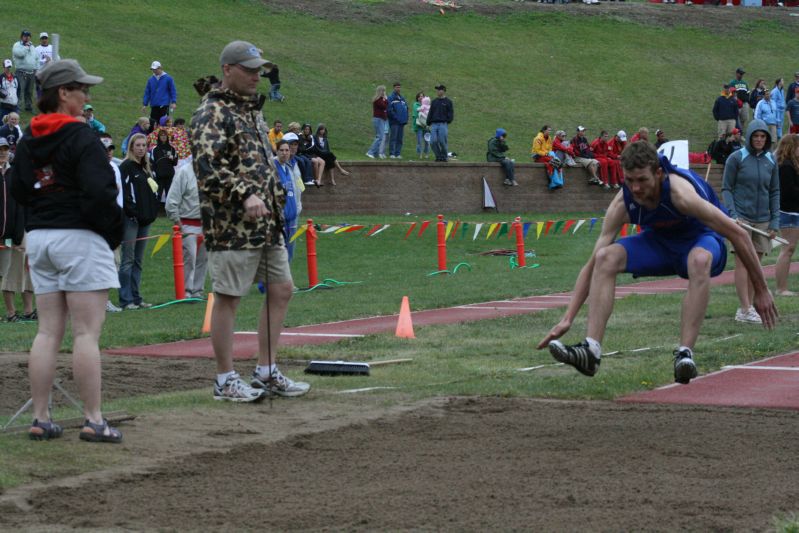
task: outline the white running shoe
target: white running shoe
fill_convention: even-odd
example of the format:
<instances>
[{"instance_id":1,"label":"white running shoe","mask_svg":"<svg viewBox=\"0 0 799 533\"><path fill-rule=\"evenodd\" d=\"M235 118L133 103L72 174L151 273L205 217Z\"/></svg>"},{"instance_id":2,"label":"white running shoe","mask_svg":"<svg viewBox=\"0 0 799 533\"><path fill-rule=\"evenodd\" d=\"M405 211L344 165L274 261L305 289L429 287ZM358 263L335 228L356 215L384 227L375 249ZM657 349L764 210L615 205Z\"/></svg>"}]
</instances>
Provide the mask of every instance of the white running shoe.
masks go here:
<instances>
[{"instance_id":1,"label":"white running shoe","mask_svg":"<svg viewBox=\"0 0 799 533\"><path fill-rule=\"evenodd\" d=\"M123 310L115 305L109 300L106 305L106 311L108 312L115 313L120 312Z\"/></svg>"},{"instance_id":2,"label":"white running shoe","mask_svg":"<svg viewBox=\"0 0 799 533\"><path fill-rule=\"evenodd\" d=\"M266 392L286 397L294 397L306 394L310 389L310 384L303 382L296 382L286 377L276 368L270 376L263 377L259 375L254 371L252 377L251 386L256 389L260 389Z\"/></svg>"},{"instance_id":3,"label":"white running shoe","mask_svg":"<svg viewBox=\"0 0 799 533\"><path fill-rule=\"evenodd\" d=\"M214 400L223 400L235 402L257 402L262 400L269 394L264 390L255 389L245 383L237 374L232 374L226 381L224 385L220 387L215 380L214 393Z\"/></svg>"},{"instance_id":4,"label":"white running shoe","mask_svg":"<svg viewBox=\"0 0 799 533\"><path fill-rule=\"evenodd\" d=\"M735 317L736 321L745 323L762 324L762 319L752 306L747 311L743 311L741 308L737 309Z\"/></svg>"}]
</instances>

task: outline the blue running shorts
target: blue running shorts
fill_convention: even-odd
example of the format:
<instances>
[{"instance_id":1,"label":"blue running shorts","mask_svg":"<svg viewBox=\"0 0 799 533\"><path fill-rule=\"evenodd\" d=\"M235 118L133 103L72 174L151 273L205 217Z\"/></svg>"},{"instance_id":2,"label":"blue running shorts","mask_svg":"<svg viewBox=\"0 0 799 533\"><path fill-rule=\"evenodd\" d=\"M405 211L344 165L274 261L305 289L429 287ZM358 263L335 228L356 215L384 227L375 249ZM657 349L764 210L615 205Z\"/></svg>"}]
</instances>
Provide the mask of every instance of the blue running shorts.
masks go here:
<instances>
[{"instance_id":1,"label":"blue running shorts","mask_svg":"<svg viewBox=\"0 0 799 533\"><path fill-rule=\"evenodd\" d=\"M625 248L627 254L626 273L632 273L634 277L678 275L683 278L688 279L687 264L687 259L690 252L694 247L700 247L710 252L713 258L711 270L711 278L719 275L725 268L727 257L727 249L722 237L714 233L703 233L695 238L685 239L666 238L658 235L653 231L645 231L639 234L622 238L615 242Z\"/></svg>"}]
</instances>

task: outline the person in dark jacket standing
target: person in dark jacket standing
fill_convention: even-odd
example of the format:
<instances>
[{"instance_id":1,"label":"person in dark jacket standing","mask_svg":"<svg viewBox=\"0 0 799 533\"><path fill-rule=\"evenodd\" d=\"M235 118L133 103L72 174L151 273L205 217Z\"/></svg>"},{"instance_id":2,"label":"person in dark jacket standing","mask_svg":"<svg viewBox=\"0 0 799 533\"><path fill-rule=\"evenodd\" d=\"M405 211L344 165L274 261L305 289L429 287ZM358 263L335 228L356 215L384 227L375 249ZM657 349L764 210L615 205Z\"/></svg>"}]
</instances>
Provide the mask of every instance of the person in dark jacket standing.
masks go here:
<instances>
[{"instance_id":1,"label":"person in dark jacket standing","mask_svg":"<svg viewBox=\"0 0 799 533\"><path fill-rule=\"evenodd\" d=\"M150 225L157 217L158 212L157 183L151 176L146 146L146 137L142 134L135 134L129 141L129 149L125 160L120 166L123 191L123 205L125 216L125 229L121 252L121 261L119 271L119 306L125 310L132 310L151 307L151 304L144 302L140 294L140 286L146 238L149 234Z\"/></svg>"},{"instance_id":2,"label":"person in dark jacket standing","mask_svg":"<svg viewBox=\"0 0 799 533\"><path fill-rule=\"evenodd\" d=\"M402 85L398 82L393 85L394 90L391 95L387 98L387 113L390 129L389 152L389 158L401 159L401 153L403 142L404 127L408 121L408 106L404 97L400 93Z\"/></svg>"},{"instance_id":3,"label":"person in dark jacket standing","mask_svg":"<svg viewBox=\"0 0 799 533\"><path fill-rule=\"evenodd\" d=\"M717 133L717 137L727 136L736 126L739 112L734 89L725 84L721 93L717 98L713 107L713 116L718 125Z\"/></svg>"},{"instance_id":4,"label":"person in dark jacket standing","mask_svg":"<svg viewBox=\"0 0 799 533\"><path fill-rule=\"evenodd\" d=\"M776 289L775 294L779 296L797 296L799 293L789 290L788 285L790 262L799 241L799 136L793 135L786 135L780 141L776 154L779 167L780 197L780 230L782 237L787 240L788 244L782 247L775 267Z\"/></svg>"},{"instance_id":5,"label":"person in dark jacket standing","mask_svg":"<svg viewBox=\"0 0 799 533\"><path fill-rule=\"evenodd\" d=\"M175 174L175 168L178 162L178 155L176 149L170 144L168 131L164 128L158 129L157 143L150 153L150 157L158 187L158 192L157 194L159 202L164 203Z\"/></svg>"},{"instance_id":6,"label":"person in dark jacket standing","mask_svg":"<svg viewBox=\"0 0 799 533\"><path fill-rule=\"evenodd\" d=\"M514 176L515 168L514 161L505 155L509 149L506 140L507 134L506 130L502 128L498 128L495 133L495 136L488 140L486 159L489 162L498 162L502 167L506 176L502 184L509 186L519 186Z\"/></svg>"},{"instance_id":7,"label":"person in dark jacket standing","mask_svg":"<svg viewBox=\"0 0 799 533\"><path fill-rule=\"evenodd\" d=\"M11 191L17 201L28 208L27 231L27 251L32 281L39 306L38 331L30 351L29 368L34 419L28 435L34 440L43 440L60 437L63 429L51 421L49 407L57 356L69 316L73 337L73 372L83 404L85 419L79 438L93 442L121 442L122 434L103 419L101 408L101 366L98 341L105 318L108 289L119 286L112 250L120 243L122 231L122 212L116 203L117 187L103 145L91 129L80 118L90 87L102 82L102 78L87 74L75 60L66 59L49 63L36 74L43 93L37 104L41 113L33 118L18 146L11 176Z\"/></svg>"},{"instance_id":8,"label":"person in dark jacket standing","mask_svg":"<svg viewBox=\"0 0 799 533\"><path fill-rule=\"evenodd\" d=\"M437 90L437 97L431 104L429 115L428 113L427 124L431 130L431 147L436 157L436 162L447 162L448 158L448 127L454 118L454 108L453 103L450 99L446 97L446 85L440 84L434 88Z\"/></svg>"},{"instance_id":9,"label":"person in dark jacket standing","mask_svg":"<svg viewBox=\"0 0 799 533\"><path fill-rule=\"evenodd\" d=\"M270 84L270 92L269 97L270 101L284 102L285 98L280 92L281 84L278 65L272 63L264 66L264 70L261 72L260 76L269 80Z\"/></svg>"}]
</instances>

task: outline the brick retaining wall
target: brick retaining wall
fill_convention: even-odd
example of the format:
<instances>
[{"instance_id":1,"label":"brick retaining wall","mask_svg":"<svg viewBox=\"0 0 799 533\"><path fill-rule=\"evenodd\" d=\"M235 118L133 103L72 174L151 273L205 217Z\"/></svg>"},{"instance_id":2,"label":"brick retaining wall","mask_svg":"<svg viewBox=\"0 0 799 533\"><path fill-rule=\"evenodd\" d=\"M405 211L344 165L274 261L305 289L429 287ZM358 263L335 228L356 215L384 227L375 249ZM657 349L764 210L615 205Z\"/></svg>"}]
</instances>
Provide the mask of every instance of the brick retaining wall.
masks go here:
<instances>
[{"instance_id":1,"label":"brick retaining wall","mask_svg":"<svg viewBox=\"0 0 799 533\"><path fill-rule=\"evenodd\" d=\"M470 214L482 212L482 177L486 177L500 212L507 213L583 212L602 213L612 197L612 193L587 184L587 174L583 168L565 168L565 188L552 192L547 189L547 178L542 164L524 163L516 165L516 178L520 185L516 187L502 186L504 176L498 164L454 162L443 163L427 162L359 162L342 162L342 166L351 172L350 176L337 175L337 186L309 187L303 195L303 217L324 214L424 214L447 213ZM711 165L708 179L719 193L723 166ZM705 165L691 167L695 172L704 177L708 169Z\"/></svg>"}]
</instances>

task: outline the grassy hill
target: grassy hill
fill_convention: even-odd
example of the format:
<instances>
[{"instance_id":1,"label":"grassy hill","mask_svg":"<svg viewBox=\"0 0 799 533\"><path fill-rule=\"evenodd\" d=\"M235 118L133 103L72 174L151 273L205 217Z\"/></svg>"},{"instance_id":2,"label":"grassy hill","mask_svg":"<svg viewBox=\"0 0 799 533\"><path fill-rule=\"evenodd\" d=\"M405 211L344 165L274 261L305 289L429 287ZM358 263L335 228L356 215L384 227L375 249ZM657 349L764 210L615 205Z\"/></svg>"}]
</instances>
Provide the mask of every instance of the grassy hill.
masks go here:
<instances>
[{"instance_id":1,"label":"grassy hill","mask_svg":"<svg viewBox=\"0 0 799 533\"><path fill-rule=\"evenodd\" d=\"M157 59L176 80L179 93L177 116L189 117L199 101L190 84L200 76L219 72L218 57L223 45L236 38L250 40L265 50L265 56L280 65L286 103L266 103L266 120L325 122L329 127L332 146L341 159L363 159L371 139L371 99L376 85L402 81L404 94L410 101L419 89L434 97L436 83L447 84L457 115L450 131L451 147L464 160L483 160L486 140L500 125L508 130L512 156L522 158L528 154L532 138L544 123L571 133L578 124L586 125L592 138L600 129L633 131L640 126L664 129L670 139L689 138L693 150L703 150L716 131L710 111L722 83L729 80L737 66L745 66L750 84L762 77L770 84L780 75L790 80L799 66L790 45L799 23L787 10L658 5L629 2L586 6L580 3L558 6L508 0L463 1L464 8L444 14L419 0L341 0L309 1L193 0L121 2L51 0L46 4L20 3L4 15L2 38L7 44L7 55L23 27L33 31L35 42L40 31L61 34L61 57L76 57L88 71L107 78L92 94L97 116L120 141L140 115L141 97L151 61ZM412 132L406 130L405 155L411 158L415 143Z\"/></svg>"}]
</instances>

